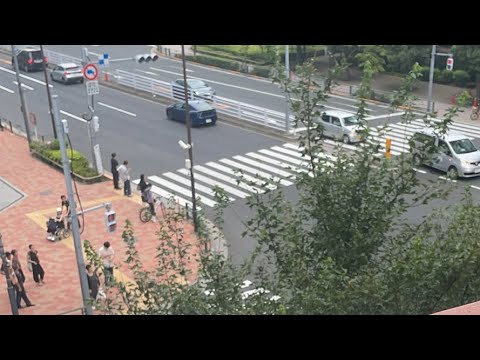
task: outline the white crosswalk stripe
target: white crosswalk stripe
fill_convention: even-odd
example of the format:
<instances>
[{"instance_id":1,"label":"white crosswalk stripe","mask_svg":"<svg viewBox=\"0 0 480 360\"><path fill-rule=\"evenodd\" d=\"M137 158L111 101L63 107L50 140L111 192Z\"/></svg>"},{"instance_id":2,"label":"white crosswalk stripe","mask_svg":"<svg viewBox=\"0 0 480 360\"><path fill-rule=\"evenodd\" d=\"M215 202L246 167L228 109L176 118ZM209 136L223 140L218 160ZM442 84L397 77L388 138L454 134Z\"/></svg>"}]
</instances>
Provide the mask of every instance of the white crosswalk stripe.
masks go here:
<instances>
[{"instance_id":1,"label":"white crosswalk stripe","mask_svg":"<svg viewBox=\"0 0 480 360\"><path fill-rule=\"evenodd\" d=\"M239 174L239 173L234 172L236 171L226 166L212 162L207 162L206 165L234 176L238 176L242 179L248 182L258 184L256 185L261 186L265 185L265 187L271 190L275 190L277 187L274 185L261 180L244 173Z\"/></svg>"},{"instance_id":2,"label":"white crosswalk stripe","mask_svg":"<svg viewBox=\"0 0 480 360\"><path fill-rule=\"evenodd\" d=\"M280 178L267 173L256 169L235 161L228 159L220 159L219 161L226 164L236 168L252 174L255 176L257 175L269 181L271 181L275 183L280 182L280 184L284 186L288 186L293 185L293 182L283 179Z\"/></svg>"},{"instance_id":3,"label":"white crosswalk stripe","mask_svg":"<svg viewBox=\"0 0 480 360\"><path fill-rule=\"evenodd\" d=\"M180 205L184 207L187 205L191 208L192 208L192 204L190 201L166 191L152 184L152 186L151 191L155 194L161 196L161 197L166 199L170 199L173 197L175 201L179 203ZM136 186L140 181L139 180L139 179L137 179L131 182L135 184ZM200 210L200 208L197 209Z\"/></svg>"}]
</instances>

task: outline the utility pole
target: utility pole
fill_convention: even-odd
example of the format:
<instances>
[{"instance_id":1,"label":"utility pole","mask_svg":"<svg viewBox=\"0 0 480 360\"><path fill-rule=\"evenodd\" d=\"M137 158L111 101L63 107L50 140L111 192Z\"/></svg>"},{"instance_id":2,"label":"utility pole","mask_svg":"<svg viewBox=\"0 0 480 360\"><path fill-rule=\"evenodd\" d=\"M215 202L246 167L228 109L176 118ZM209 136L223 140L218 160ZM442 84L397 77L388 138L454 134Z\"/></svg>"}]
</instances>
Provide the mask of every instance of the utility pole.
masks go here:
<instances>
[{"instance_id":1,"label":"utility pole","mask_svg":"<svg viewBox=\"0 0 480 360\"><path fill-rule=\"evenodd\" d=\"M288 133L290 129L290 121L289 100L289 95L287 91L285 93L285 117L286 115L285 122L285 131ZM288 80L289 78L290 80L290 76L289 55L289 45L285 45L285 72Z\"/></svg>"},{"instance_id":2,"label":"utility pole","mask_svg":"<svg viewBox=\"0 0 480 360\"><path fill-rule=\"evenodd\" d=\"M182 57L183 69L184 89L186 112L186 116L187 134L189 147L188 149L190 164L191 191L192 193L192 212L195 232L197 233L198 229L197 209L196 204L196 198L194 178L193 159L193 153L191 133L191 124L190 111L188 103L188 99L189 95L188 91L186 69L185 54L184 45L182 45Z\"/></svg>"},{"instance_id":3,"label":"utility pole","mask_svg":"<svg viewBox=\"0 0 480 360\"><path fill-rule=\"evenodd\" d=\"M58 95L52 95L52 105L54 113L54 117L57 130L61 153L68 198L70 204L73 233L73 239L80 281L82 296L86 315L92 315L92 308L90 304L90 296L87 275L83 255L79 229L78 218L73 192L69 160L67 154L65 143L65 133L68 133L67 120L60 120L60 112L58 102Z\"/></svg>"},{"instance_id":4,"label":"utility pole","mask_svg":"<svg viewBox=\"0 0 480 360\"><path fill-rule=\"evenodd\" d=\"M8 292L11 309L13 315L19 315L16 301L15 290L12 281L10 277L9 271L7 267L7 261L4 249L2 237L2 235L0 232L0 255L2 259L2 263L5 264L5 270L7 285L7 290ZM14 266L11 263L10 266Z\"/></svg>"},{"instance_id":5,"label":"utility pole","mask_svg":"<svg viewBox=\"0 0 480 360\"><path fill-rule=\"evenodd\" d=\"M56 130L54 117L52 107L50 88L47 71L47 67L45 62L45 58L43 50L43 45L40 45L41 55L43 60L42 65L43 63L43 70L45 78L46 88L47 92L47 96L49 104L49 108L51 119L54 137L56 140L57 138L57 134Z\"/></svg>"},{"instance_id":6,"label":"utility pole","mask_svg":"<svg viewBox=\"0 0 480 360\"><path fill-rule=\"evenodd\" d=\"M11 45L14 62L15 69L16 75L16 80L18 84L20 98L22 111L26 130L27 135L27 139L30 147L31 142L30 129L28 115L29 114L24 94L21 81L20 82L19 69L17 55L15 51L15 45Z\"/></svg>"},{"instance_id":7,"label":"utility pole","mask_svg":"<svg viewBox=\"0 0 480 360\"><path fill-rule=\"evenodd\" d=\"M432 45L432 49L430 65L429 83L428 90L427 112L431 112L432 110L431 106L432 100L433 79L434 73L434 68L436 49L436 45Z\"/></svg>"}]
</instances>

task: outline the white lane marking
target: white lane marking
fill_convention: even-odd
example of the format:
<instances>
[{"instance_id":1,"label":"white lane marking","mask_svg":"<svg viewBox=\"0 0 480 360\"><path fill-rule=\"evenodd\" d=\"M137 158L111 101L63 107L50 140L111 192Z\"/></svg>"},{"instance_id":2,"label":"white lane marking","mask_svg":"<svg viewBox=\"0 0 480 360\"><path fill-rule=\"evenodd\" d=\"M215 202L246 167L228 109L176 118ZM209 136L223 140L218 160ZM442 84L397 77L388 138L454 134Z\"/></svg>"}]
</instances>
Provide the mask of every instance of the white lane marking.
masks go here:
<instances>
[{"instance_id":1,"label":"white lane marking","mask_svg":"<svg viewBox=\"0 0 480 360\"><path fill-rule=\"evenodd\" d=\"M439 180L440 179L447 181L453 182L455 183L458 181L456 180L452 180L454 179L447 178L443 176L439 176Z\"/></svg>"},{"instance_id":2,"label":"white lane marking","mask_svg":"<svg viewBox=\"0 0 480 360\"><path fill-rule=\"evenodd\" d=\"M478 186L471 185L471 187L475 189L480 190L480 187L476 187Z\"/></svg>"},{"instance_id":3,"label":"white lane marking","mask_svg":"<svg viewBox=\"0 0 480 360\"><path fill-rule=\"evenodd\" d=\"M282 177L287 178L294 180L295 176L282 170L275 168L259 162L257 161L252 160L243 156L238 155L233 157L235 159L245 163L270 172Z\"/></svg>"},{"instance_id":4,"label":"white lane marking","mask_svg":"<svg viewBox=\"0 0 480 360\"><path fill-rule=\"evenodd\" d=\"M209 162L205 164L205 165L209 166L233 176L238 176L241 180L245 180L258 186L262 187L264 186L271 190L275 190L278 187L274 185L244 173L241 173L230 168L214 162Z\"/></svg>"},{"instance_id":5,"label":"white lane marking","mask_svg":"<svg viewBox=\"0 0 480 360\"><path fill-rule=\"evenodd\" d=\"M0 90L1 89L10 93L14 94L14 91L2 86L0 86Z\"/></svg>"},{"instance_id":6,"label":"white lane marking","mask_svg":"<svg viewBox=\"0 0 480 360\"><path fill-rule=\"evenodd\" d=\"M210 185L213 186L218 186L220 187L225 191L242 199L250 195L224 184L215 180L213 180L207 177L197 173L195 173L195 179ZM186 169L182 168L176 171L184 175L189 176L190 172Z\"/></svg>"},{"instance_id":7,"label":"white lane marking","mask_svg":"<svg viewBox=\"0 0 480 360\"><path fill-rule=\"evenodd\" d=\"M201 172L219 179L223 181L240 187L240 188L244 189L253 193L262 193L265 191L262 189L260 189L253 186L250 186L244 183L240 182L238 183L236 179L230 177L222 174L218 172L207 168L200 165L196 165L198 166L194 166L194 169Z\"/></svg>"},{"instance_id":8,"label":"white lane marking","mask_svg":"<svg viewBox=\"0 0 480 360\"><path fill-rule=\"evenodd\" d=\"M117 108L110 105L105 104L101 102L97 102L97 104L111 109L114 110L124 113L131 116L136 117L137 115L133 113Z\"/></svg>"},{"instance_id":9,"label":"white lane marking","mask_svg":"<svg viewBox=\"0 0 480 360\"><path fill-rule=\"evenodd\" d=\"M35 89L22 83L22 87L32 91ZM18 86L18 82L17 81L13 81L14 84Z\"/></svg>"},{"instance_id":10,"label":"white lane marking","mask_svg":"<svg viewBox=\"0 0 480 360\"><path fill-rule=\"evenodd\" d=\"M428 173L427 172L423 170L420 170L416 168L412 168L414 171L424 174Z\"/></svg>"},{"instance_id":11,"label":"white lane marking","mask_svg":"<svg viewBox=\"0 0 480 360\"><path fill-rule=\"evenodd\" d=\"M174 68L178 70L179 70L177 65L170 65L170 67ZM186 72L195 72L193 70L187 69L186 68Z\"/></svg>"},{"instance_id":12,"label":"white lane marking","mask_svg":"<svg viewBox=\"0 0 480 360\"><path fill-rule=\"evenodd\" d=\"M226 164L238 169L248 172L256 176L261 176L260 181L263 178L269 181L271 181L275 183L280 182L282 185L287 186L293 185L293 183L291 182L272 175L268 173L262 171L245 165L241 163L236 162L229 159L220 159L219 161Z\"/></svg>"},{"instance_id":13,"label":"white lane marking","mask_svg":"<svg viewBox=\"0 0 480 360\"><path fill-rule=\"evenodd\" d=\"M139 69L134 69L135 71L140 72L151 75L158 76L159 76L158 74L153 72L141 70Z\"/></svg>"},{"instance_id":14,"label":"white lane marking","mask_svg":"<svg viewBox=\"0 0 480 360\"><path fill-rule=\"evenodd\" d=\"M187 196L191 195L190 191L171 182L161 178L157 176L149 176L148 179L162 186L184 195ZM196 195L200 200L202 203L210 207L214 207L216 204L216 202L204 197L201 195Z\"/></svg>"},{"instance_id":15,"label":"white lane marking","mask_svg":"<svg viewBox=\"0 0 480 360\"><path fill-rule=\"evenodd\" d=\"M23 78L31 81L45 86L46 84L46 83L31 77L21 74L18 75ZM16 75L15 74L15 72L11 70L7 69L3 67L0 67L0 70L4 71L8 73ZM54 88L53 87L50 83L49 86L50 88Z\"/></svg>"},{"instance_id":16,"label":"white lane marking","mask_svg":"<svg viewBox=\"0 0 480 360\"><path fill-rule=\"evenodd\" d=\"M78 120L82 122L87 123L87 121L82 118L81 118L77 116L62 110L60 110L60 113L64 115L68 116L74 119Z\"/></svg>"},{"instance_id":17,"label":"white lane marking","mask_svg":"<svg viewBox=\"0 0 480 360\"><path fill-rule=\"evenodd\" d=\"M178 175L174 173L168 172L163 174L163 176L168 177L171 179L176 181L184 185L186 185L191 191L191 183L190 179L185 178ZM208 194L209 196L214 197L215 195L214 191L212 189L197 183L195 183L195 190L198 191ZM230 198L229 197L229 201L233 201L236 199Z\"/></svg>"}]
</instances>

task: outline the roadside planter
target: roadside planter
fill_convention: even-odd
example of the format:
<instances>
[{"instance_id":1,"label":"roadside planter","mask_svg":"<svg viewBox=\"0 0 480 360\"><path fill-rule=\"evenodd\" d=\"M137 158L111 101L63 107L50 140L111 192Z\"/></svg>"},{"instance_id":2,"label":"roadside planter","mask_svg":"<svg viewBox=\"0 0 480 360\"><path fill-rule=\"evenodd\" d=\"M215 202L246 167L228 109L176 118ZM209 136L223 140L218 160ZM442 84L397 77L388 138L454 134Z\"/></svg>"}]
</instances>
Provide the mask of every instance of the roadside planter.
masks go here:
<instances>
[{"instance_id":1,"label":"roadside planter","mask_svg":"<svg viewBox=\"0 0 480 360\"><path fill-rule=\"evenodd\" d=\"M96 183L108 180L103 174L98 174L95 170L90 168L87 160L84 155L73 149L73 156L71 156L71 150L67 148L67 156L69 157L72 170L72 176L77 180L83 183L88 184ZM61 154L57 140L50 143L45 143L37 141L32 142L30 150L32 156L58 170L63 172L63 168Z\"/></svg>"}]
</instances>

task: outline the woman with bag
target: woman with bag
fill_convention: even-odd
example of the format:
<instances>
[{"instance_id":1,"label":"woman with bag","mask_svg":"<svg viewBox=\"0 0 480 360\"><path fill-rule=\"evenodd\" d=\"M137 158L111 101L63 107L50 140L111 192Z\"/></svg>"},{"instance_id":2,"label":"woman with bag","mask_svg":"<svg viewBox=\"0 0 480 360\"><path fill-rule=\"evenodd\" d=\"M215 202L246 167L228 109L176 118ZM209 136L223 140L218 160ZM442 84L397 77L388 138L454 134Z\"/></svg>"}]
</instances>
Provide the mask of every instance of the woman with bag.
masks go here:
<instances>
[{"instance_id":1,"label":"woman with bag","mask_svg":"<svg viewBox=\"0 0 480 360\"><path fill-rule=\"evenodd\" d=\"M42 285L46 283L43 281L45 273L42 266L41 266L38 254L38 250L35 249L34 245L30 244L29 247L30 251L28 253L28 261L32 266L33 277L35 282L38 284L36 285Z\"/></svg>"}]
</instances>

